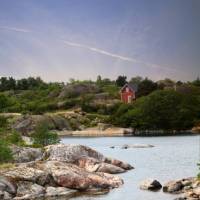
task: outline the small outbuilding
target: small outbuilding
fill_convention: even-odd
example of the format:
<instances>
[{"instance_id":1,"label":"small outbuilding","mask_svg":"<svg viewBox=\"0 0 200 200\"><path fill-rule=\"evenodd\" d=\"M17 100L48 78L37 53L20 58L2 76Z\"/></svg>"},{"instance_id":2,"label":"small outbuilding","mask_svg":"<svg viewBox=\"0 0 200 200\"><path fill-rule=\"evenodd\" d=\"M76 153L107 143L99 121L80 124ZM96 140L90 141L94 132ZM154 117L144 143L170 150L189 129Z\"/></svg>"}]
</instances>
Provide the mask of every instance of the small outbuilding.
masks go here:
<instances>
[{"instance_id":1,"label":"small outbuilding","mask_svg":"<svg viewBox=\"0 0 200 200\"><path fill-rule=\"evenodd\" d=\"M120 91L121 101L125 103L129 103L133 102L136 98L136 94L138 89L137 85L132 84L128 83L126 83L121 89Z\"/></svg>"}]
</instances>

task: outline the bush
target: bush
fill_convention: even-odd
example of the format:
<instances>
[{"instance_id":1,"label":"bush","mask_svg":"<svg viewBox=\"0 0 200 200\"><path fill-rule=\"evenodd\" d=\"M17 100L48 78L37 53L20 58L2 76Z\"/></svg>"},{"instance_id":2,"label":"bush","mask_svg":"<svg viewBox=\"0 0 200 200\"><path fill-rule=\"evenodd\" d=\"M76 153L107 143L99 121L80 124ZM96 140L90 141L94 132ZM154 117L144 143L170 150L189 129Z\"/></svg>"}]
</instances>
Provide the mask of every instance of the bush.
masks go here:
<instances>
[{"instance_id":1,"label":"bush","mask_svg":"<svg viewBox=\"0 0 200 200\"><path fill-rule=\"evenodd\" d=\"M42 114L49 111L56 110L57 106L56 103L52 102L46 102L43 100L44 101L36 100L34 101L30 101L26 104L24 104L23 112L24 110L24 112L28 112L34 114Z\"/></svg>"},{"instance_id":2,"label":"bush","mask_svg":"<svg viewBox=\"0 0 200 200\"><path fill-rule=\"evenodd\" d=\"M200 172L197 174L197 177L200 181ZM200 170L200 163L197 163L197 165L199 169L199 172Z\"/></svg>"},{"instance_id":3,"label":"bush","mask_svg":"<svg viewBox=\"0 0 200 200\"><path fill-rule=\"evenodd\" d=\"M8 95L2 94L0 94L0 112L7 112L7 108L12 104L11 100L12 99L7 96Z\"/></svg>"},{"instance_id":4,"label":"bush","mask_svg":"<svg viewBox=\"0 0 200 200\"><path fill-rule=\"evenodd\" d=\"M153 82L154 81L147 79L149 78L146 78L140 82L138 86L137 96L139 97L148 95L149 94L158 89L158 87L157 83Z\"/></svg>"},{"instance_id":5,"label":"bush","mask_svg":"<svg viewBox=\"0 0 200 200\"><path fill-rule=\"evenodd\" d=\"M23 146L24 144L24 142L20 134L21 133L19 133L15 131L11 132L11 134L7 137L7 141L12 144L18 145L19 146Z\"/></svg>"},{"instance_id":6,"label":"bush","mask_svg":"<svg viewBox=\"0 0 200 200\"><path fill-rule=\"evenodd\" d=\"M70 99L67 99L64 103L62 107L64 109L69 109L76 106L80 104L80 99L78 98L74 98Z\"/></svg>"},{"instance_id":7,"label":"bush","mask_svg":"<svg viewBox=\"0 0 200 200\"><path fill-rule=\"evenodd\" d=\"M0 116L0 128L6 128L8 125L8 121L6 117L2 116Z\"/></svg>"},{"instance_id":8,"label":"bush","mask_svg":"<svg viewBox=\"0 0 200 200\"><path fill-rule=\"evenodd\" d=\"M109 84L111 85L106 85L102 86L102 88L103 92L104 92L108 93L110 97L115 98L119 98L119 87L114 84Z\"/></svg>"},{"instance_id":9,"label":"bush","mask_svg":"<svg viewBox=\"0 0 200 200\"><path fill-rule=\"evenodd\" d=\"M36 127L34 134L33 132L33 135L34 145L46 146L48 145L55 144L59 142L59 139L57 134L49 131L47 123L43 123L45 122L41 123Z\"/></svg>"},{"instance_id":10,"label":"bush","mask_svg":"<svg viewBox=\"0 0 200 200\"><path fill-rule=\"evenodd\" d=\"M3 140L0 140L0 163L3 163L8 162L13 160L12 153L12 152L9 147L7 143Z\"/></svg>"},{"instance_id":11,"label":"bush","mask_svg":"<svg viewBox=\"0 0 200 200\"><path fill-rule=\"evenodd\" d=\"M131 105L121 105L115 113L111 117L111 121L115 124L124 127L133 127L134 129L147 130L164 130L168 131L175 130L188 130L192 128L199 117L200 109L200 100L195 96L191 94L181 94L172 90L166 90L162 91L156 91L147 96L138 99Z\"/></svg>"},{"instance_id":12,"label":"bush","mask_svg":"<svg viewBox=\"0 0 200 200\"><path fill-rule=\"evenodd\" d=\"M124 127L128 127L130 126L130 122L129 121L133 119L129 118L131 119L127 119L127 117L125 117L125 115L129 110L133 109L133 105L129 104L120 104L117 106L119 106L117 110L115 107L115 111L110 117L110 122L115 125L118 125Z\"/></svg>"}]
</instances>

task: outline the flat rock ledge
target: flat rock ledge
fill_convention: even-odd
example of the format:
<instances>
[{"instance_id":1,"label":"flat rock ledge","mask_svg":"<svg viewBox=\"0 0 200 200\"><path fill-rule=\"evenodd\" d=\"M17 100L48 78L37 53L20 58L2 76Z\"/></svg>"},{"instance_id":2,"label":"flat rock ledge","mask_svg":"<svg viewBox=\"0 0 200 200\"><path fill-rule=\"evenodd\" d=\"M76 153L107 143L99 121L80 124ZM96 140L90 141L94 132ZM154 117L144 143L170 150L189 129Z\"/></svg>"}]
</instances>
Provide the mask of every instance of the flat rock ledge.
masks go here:
<instances>
[{"instance_id":1,"label":"flat rock ledge","mask_svg":"<svg viewBox=\"0 0 200 200\"><path fill-rule=\"evenodd\" d=\"M105 157L104 155L86 146L78 145L67 145L59 144L45 147L45 149L38 149L24 148L20 149L19 148L13 150L16 156L16 163L14 167L7 169L2 169L0 172L0 199L5 200L13 199L15 200L48 199L51 197L57 197L64 196L65 198L69 198L75 196L81 192L86 192L92 194L103 194L109 192L110 189L119 187L123 184L123 180L114 174L122 173L134 168L129 164L118 160ZM33 157L29 158L32 153L37 153L33 161ZM23 161L30 161L31 162L25 162ZM43 153L41 157L41 152Z\"/></svg>"},{"instance_id":2,"label":"flat rock ledge","mask_svg":"<svg viewBox=\"0 0 200 200\"><path fill-rule=\"evenodd\" d=\"M175 198L175 200L199 200L200 198L200 180L196 179L198 178L191 177L193 178L187 178L179 180L173 181L168 182L168 183L163 186L163 192L165 192L173 194L181 194L181 197Z\"/></svg>"},{"instance_id":3,"label":"flat rock ledge","mask_svg":"<svg viewBox=\"0 0 200 200\"><path fill-rule=\"evenodd\" d=\"M94 127L92 128L87 128L83 130L70 131L66 130L61 131L57 131L57 134L60 136L77 136L94 137L100 137L105 136L103 137L117 136L121 136L132 135L133 133L133 129L129 128L113 127L109 127L105 129L103 129L98 127Z\"/></svg>"}]
</instances>

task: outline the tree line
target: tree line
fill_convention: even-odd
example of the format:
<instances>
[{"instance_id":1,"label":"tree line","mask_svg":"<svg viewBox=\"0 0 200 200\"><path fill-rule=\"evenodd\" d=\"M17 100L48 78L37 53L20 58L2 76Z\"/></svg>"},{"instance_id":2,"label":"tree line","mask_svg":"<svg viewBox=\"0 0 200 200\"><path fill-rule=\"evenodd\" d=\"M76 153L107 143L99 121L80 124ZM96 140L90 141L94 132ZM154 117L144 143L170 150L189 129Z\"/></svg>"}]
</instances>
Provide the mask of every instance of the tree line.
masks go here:
<instances>
[{"instance_id":1,"label":"tree line","mask_svg":"<svg viewBox=\"0 0 200 200\"><path fill-rule=\"evenodd\" d=\"M39 77L35 77L37 78L32 77L24 78L17 80L12 77L1 77L0 80L0 91L17 90L25 90L37 88L46 86L46 83Z\"/></svg>"},{"instance_id":2,"label":"tree line","mask_svg":"<svg viewBox=\"0 0 200 200\"><path fill-rule=\"evenodd\" d=\"M200 98L200 81L198 77L195 81L188 82L174 81L168 78L158 81L154 81L148 78L143 78L139 76L132 77L129 81L126 76L119 76L114 80L98 76L95 81L87 80L81 81L72 79L66 84L57 82L51 83L47 83L38 77L34 78L34 77L25 78L17 80L11 77L0 77L0 112L15 112L35 114L42 114L46 112L53 112L60 109L69 109L75 107L81 107L83 111L105 115L110 115L113 123L123 126L130 126L144 128L146 124L154 124L149 121L143 122L148 119L145 116L151 116L151 118L157 119L151 115L163 109L158 108L168 106L174 109L173 100L168 101L172 96L183 100L185 107L182 107L183 103L180 103L179 108L181 108L181 115L186 113L186 108L190 108L190 101L185 99L194 99L191 112L200 112L197 107L200 107L198 103ZM96 104L95 101L96 96L100 93L112 102L112 99L116 99L120 100L119 89L126 83L136 84L138 86L137 99L134 103L128 106L132 107L128 110L133 110L137 115L137 121L131 120L136 117L122 109L128 105L121 104L123 103L116 104L114 100L111 105L101 104ZM165 111L162 111L168 120L171 115L169 112L171 110L166 107ZM195 120L191 117L193 122L196 122L200 118L196 115L187 115L189 116L195 116ZM164 120L162 113L159 113L157 116ZM138 118L142 113L145 113L144 117ZM158 95L162 91L163 99ZM146 102L151 102L150 106L146 106ZM63 93L67 92L67 95L59 95ZM159 107L151 107L151 103L155 106ZM141 107L141 111L135 112ZM173 94L168 96L168 92ZM152 108L152 112L147 110ZM153 97L154 100L150 101Z\"/></svg>"},{"instance_id":3,"label":"tree line","mask_svg":"<svg viewBox=\"0 0 200 200\"><path fill-rule=\"evenodd\" d=\"M98 74L96 81L86 80L82 81L73 79L70 79L67 83L66 81L67 84L88 83L95 83L100 86L107 85L111 85L113 84L121 88L124 84L129 83L133 84L138 85L139 90L143 90L144 89L148 91L144 91L138 96L142 96L153 91L157 89L162 89L167 86L171 87L177 85L179 86L185 84L187 84L183 82L181 81L174 81L168 78L158 81L154 81L146 77L146 78L139 76L132 77L130 80L127 80L127 77L123 75L118 76L115 81L108 78L103 78L99 75ZM48 86L50 84L54 84L65 85L63 82L59 83L48 83L44 81L39 77L33 77L23 78L18 80L12 77L1 77L0 80L0 91L17 90L29 90L37 88L44 88ZM192 85L200 87L200 80L198 77L196 80L189 82L186 83L188 84L192 84Z\"/></svg>"},{"instance_id":4,"label":"tree line","mask_svg":"<svg viewBox=\"0 0 200 200\"><path fill-rule=\"evenodd\" d=\"M140 130L160 130L171 131L178 130L176 131L185 130L189 130L197 124L200 120L200 92L198 95L196 92L184 93L178 92L170 89L168 90L157 90L146 96L139 98L132 104L121 104L110 117L110 121L117 126L130 127L134 128L135 131Z\"/></svg>"}]
</instances>

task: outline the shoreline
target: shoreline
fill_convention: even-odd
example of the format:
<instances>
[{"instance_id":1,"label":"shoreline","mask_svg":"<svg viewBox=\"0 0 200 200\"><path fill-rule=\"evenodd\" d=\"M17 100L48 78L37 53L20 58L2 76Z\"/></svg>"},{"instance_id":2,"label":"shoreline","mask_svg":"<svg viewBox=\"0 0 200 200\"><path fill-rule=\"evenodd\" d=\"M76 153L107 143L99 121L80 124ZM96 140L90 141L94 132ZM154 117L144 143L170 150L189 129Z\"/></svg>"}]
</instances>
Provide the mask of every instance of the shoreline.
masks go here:
<instances>
[{"instance_id":1,"label":"shoreline","mask_svg":"<svg viewBox=\"0 0 200 200\"><path fill-rule=\"evenodd\" d=\"M165 133L161 132L157 132L156 134L152 132L150 133L143 133L145 132L135 134L133 133L124 133L120 132L116 133L115 132L111 133L107 133L106 131L97 131L92 133L85 130L86 131L56 131L59 137L89 137L87 138L92 137L159 137L176 136L198 136L199 134L199 133L191 131L182 131L174 133L167 132Z\"/></svg>"}]
</instances>

